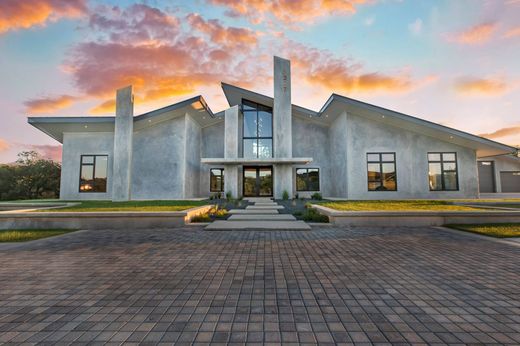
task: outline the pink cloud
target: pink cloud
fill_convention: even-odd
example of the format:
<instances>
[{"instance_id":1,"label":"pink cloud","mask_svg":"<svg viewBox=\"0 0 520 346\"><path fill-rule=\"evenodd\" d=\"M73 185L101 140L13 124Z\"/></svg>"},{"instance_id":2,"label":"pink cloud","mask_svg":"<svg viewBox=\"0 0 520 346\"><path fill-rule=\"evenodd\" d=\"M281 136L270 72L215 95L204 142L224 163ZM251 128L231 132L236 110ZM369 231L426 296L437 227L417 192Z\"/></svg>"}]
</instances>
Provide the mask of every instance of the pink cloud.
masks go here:
<instances>
[{"instance_id":1,"label":"pink cloud","mask_svg":"<svg viewBox=\"0 0 520 346\"><path fill-rule=\"evenodd\" d=\"M48 159L55 161L61 162L62 154L62 146L60 145L26 145L25 147L26 149L33 150L39 153L43 158Z\"/></svg>"},{"instance_id":2,"label":"pink cloud","mask_svg":"<svg viewBox=\"0 0 520 346\"><path fill-rule=\"evenodd\" d=\"M496 95L504 93L508 89L508 85L503 79L499 78L490 78L468 77L461 77L455 81L455 88L459 93L469 95Z\"/></svg>"},{"instance_id":3,"label":"pink cloud","mask_svg":"<svg viewBox=\"0 0 520 346\"><path fill-rule=\"evenodd\" d=\"M8 150L11 146L7 141L1 138L0 139L0 152L2 152Z\"/></svg>"},{"instance_id":4,"label":"pink cloud","mask_svg":"<svg viewBox=\"0 0 520 346\"><path fill-rule=\"evenodd\" d=\"M507 31L503 36L505 38L511 38L515 37L520 36L520 26L518 26L513 28L512 28Z\"/></svg>"},{"instance_id":5,"label":"pink cloud","mask_svg":"<svg viewBox=\"0 0 520 346\"><path fill-rule=\"evenodd\" d=\"M49 97L44 97L36 99L32 99L24 102L24 104L28 113L33 114L50 113L60 109L66 108L72 105L75 100L77 100L77 97L69 95L59 95L61 96Z\"/></svg>"},{"instance_id":6,"label":"pink cloud","mask_svg":"<svg viewBox=\"0 0 520 346\"><path fill-rule=\"evenodd\" d=\"M492 35L495 31L497 27L496 23L490 22L478 24L460 32L451 34L448 36L448 40L454 42L462 44L472 45L484 43L490 40Z\"/></svg>"},{"instance_id":7,"label":"pink cloud","mask_svg":"<svg viewBox=\"0 0 520 346\"><path fill-rule=\"evenodd\" d=\"M44 25L50 21L55 21L61 18L76 18L85 15L87 10L86 0L33 0L29 1L19 0L2 0L0 3L0 33L6 32L10 30L25 29L38 25Z\"/></svg>"},{"instance_id":8,"label":"pink cloud","mask_svg":"<svg viewBox=\"0 0 520 346\"><path fill-rule=\"evenodd\" d=\"M478 135L480 136L491 139L495 139L510 136L516 135L520 135L520 125L516 126L502 128L490 133L486 133L480 134Z\"/></svg>"}]
</instances>

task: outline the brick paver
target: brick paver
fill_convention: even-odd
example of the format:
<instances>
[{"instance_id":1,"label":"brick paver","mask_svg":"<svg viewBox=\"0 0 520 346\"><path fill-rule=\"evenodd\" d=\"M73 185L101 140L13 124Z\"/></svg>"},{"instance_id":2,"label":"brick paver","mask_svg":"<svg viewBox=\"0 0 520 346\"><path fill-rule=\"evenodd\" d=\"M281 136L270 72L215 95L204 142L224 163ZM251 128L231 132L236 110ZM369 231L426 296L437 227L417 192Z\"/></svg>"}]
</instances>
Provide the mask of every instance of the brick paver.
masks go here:
<instances>
[{"instance_id":1,"label":"brick paver","mask_svg":"<svg viewBox=\"0 0 520 346\"><path fill-rule=\"evenodd\" d=\"M407 229L378 228L354 230L327 228L310 231L211 232L190 228L179 230L121 231L86 231L12 247L0 247L0 343L127 343L168 344L251 343L300 343L449 344L480 343L520 344L520 248L429 228Z\"/></svg>"}]
</instances>

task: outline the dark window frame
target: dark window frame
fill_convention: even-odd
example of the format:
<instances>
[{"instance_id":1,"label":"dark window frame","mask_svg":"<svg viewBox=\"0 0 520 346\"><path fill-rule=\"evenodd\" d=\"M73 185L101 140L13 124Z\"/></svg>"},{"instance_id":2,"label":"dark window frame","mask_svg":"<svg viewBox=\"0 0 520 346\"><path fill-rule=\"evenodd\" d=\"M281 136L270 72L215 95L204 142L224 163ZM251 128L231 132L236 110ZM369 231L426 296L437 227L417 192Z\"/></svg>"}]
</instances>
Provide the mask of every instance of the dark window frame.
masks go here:
<instances>
[{"instance_id":1,"label":"dark window frame","mask_svg":"<svg viewBox=\"0 0 520 346\"><path fill-rule=\"evenodd\" d=\"M273 133L274 129L273 118L273 108L246 99L242 99L240 108L242 113L242 156L245 157L244 148L244 144L245 140L256 140L257 148L259 141L264 139L271 140L271 156L269 157L274 157L274 146ZM259 122L259 112L262 107L264 111L270 111L271 117L271 136L269 137L259 136L259 132L258 128ZM245 130L245 112L256 112L256 137L248 136L244 136ZM244 102L250 107L254 107L256 110L244 110ZM256 158L259 158L257 151Z\"/></svg>"},{"instance_id":2,"label":"dark window frame","mask_svg":"<svg viewBox=\"0 0 520 346\"><path fill-rule=\"evenodd\" d=\"M367 172L367 192L394 192L398 191L397 167L396 160L397 162L396 156L396 152L367 152L366 155L367 166L366 164ZM379 182L380 186L384 186L383 171L383 164L391 162L394 166L395 189L389 190L391 189L380 190L374 189L370 189L370 182ZM369 172L368 168L370 164L379 164L380 180L370 180L368 172ZM393 161L383 160L383 155L387 155L389 154L393 155ZM369 155L379 155L379 160L377 161L369 160Z\"/></svg>"},{"instance_id":3,"label":"dark window frame","mask_svg":"<svg viewBox=\"0 0 520 346\"><path fill-rule=\"evenodd\" d=\"M209 180L210 188L210 192L224 192L225 183L224 182L225 177L224 174L224 168L217 167L215 168L211 168L209 169L210 177L210 182ZM216 190L212 189L212 182L211 184L212 172L214 170L220 170L222 179L221 180L221 190Z\"/></svg>"},{"instance_id":4,"label":"dark window frame","mask_svg":"<svg viewBox=\"0 0 520 346\"><path fill-rule=\"evenodd\" d=\"M318 167L299 167L295 168L296 187L296 191L301 192L319 192L321 187L320 180L321 180L320 173L320 168ZM309 174L308 169L313 169L318 171L318 188L317 190L309 189L299 189L298 186L297 182L298 176L298 170L306 170L307 178L308 179L304 179L308 188L309 184Z\"/></svg>"},{"instance_id":5,"label":"dark window frame","mask_svg":"<svg viewBox=\"0 0 520 346\"><path fill-rule=\"evenodd\" d=\"M428 168L428 173L429 171L429 167L430 163L441 163L441 189L432 189L429 183L429 174L428 175L428 180L429 190L433 192L440 191L459 191L459 180L458 163L458 159L457 152L427 152ZM444 170L444 163L455 163L456 187L455 189L446 189L445 184L445 178L444 180L445 171L452 171L450 170ZM454 161L450 160L443 160L443 154L454 154L455 158ZM439 154L440 158L440 161L434 160L430 160L429 155L432 154Z\"/></svg>"},{"instance_id":6,"label":"dark window frame","mask_svg":"<svg viewBox=\"0 0 520 346\"><path fill-rule=\"evenodd\" d=\"M79 182L78 189L79 193L106 193L108 189L108 156L110 155L104 154L83 154L81 155L80 156L80 163ZM83 166L92 166L93 172L93 186L95 185L96 175L96 157L106 157L107 159L107 167L106 178L105 191L94 191L94 187L92 190L81 190L82 183L82 178ZM93 162L91 163L83 163L83 158L85 157L93 157Z\"/></svg>"}]
</instances>

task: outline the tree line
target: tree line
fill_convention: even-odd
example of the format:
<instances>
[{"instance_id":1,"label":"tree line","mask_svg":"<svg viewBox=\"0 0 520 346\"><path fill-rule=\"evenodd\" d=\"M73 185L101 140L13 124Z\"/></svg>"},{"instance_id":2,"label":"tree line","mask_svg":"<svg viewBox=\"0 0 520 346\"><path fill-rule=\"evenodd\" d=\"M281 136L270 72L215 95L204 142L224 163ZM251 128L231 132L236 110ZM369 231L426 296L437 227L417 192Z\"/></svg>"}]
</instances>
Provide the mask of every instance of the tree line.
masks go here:
<instances>
[{"instance_id":1,"label":"tree line","mask_svg":"<svg viewBox=\"0 0 520 346\"><path fill-rule=\"evenodd\" d=\"M61 165L60 163L42 157L35 151L24 151L18 154L18 159L12 164L0 164L0 200L40 199L43 198L59 198L60 183Z\"/></svg>"}]
</instances>

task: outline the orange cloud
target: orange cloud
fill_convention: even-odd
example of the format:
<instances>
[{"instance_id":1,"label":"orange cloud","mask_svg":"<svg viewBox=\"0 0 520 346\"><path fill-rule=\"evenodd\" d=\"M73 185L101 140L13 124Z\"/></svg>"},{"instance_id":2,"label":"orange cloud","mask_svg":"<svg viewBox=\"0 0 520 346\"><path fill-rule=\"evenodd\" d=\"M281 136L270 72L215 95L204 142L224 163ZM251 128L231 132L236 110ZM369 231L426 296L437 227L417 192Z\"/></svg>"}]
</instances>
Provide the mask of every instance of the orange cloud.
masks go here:
<instances>
[{"instance_id":1,"label":"orange cloud","mask_svg":"<svg viewBox=\"0 0 520 346\"><path fill-rule=\"evenodd\" d=\"M507 31L503 36L505 38L510 38L520 36L520 26L519 26L512 28Z\"/></svg>"},{"instance_id":2,"label":"orange cloud","mask_svg":"<svg viewBox=\"0 0 520 346\"><path fill-rule=\"evenodd\" d=\"M468 29L458 33L450 35L447 39L456 43L472 45L487 42L496 29L496 24L489 22L476 25Z\"/></svg>"},{"instance_id":3,"label":"orange cloud","mask_svg":"<svg viewBox=\"0 0 520 346\"><path fill-rule=\"evenodd\" d=\"M55 21L61 18L75 18L84 15L87 11L86 0L34 0L30 1L16 0L2 0L0 3L0 33L6 32L10 30L25 29L38 25L44 25L49 21Z\"/></svg>"},{"instance_id":4,"label":"orange cloud","mask_svg":"<svg viewBox=\"0 0 520 346\"><path fill-rule=\"evenodd\" d=\"M516 135L520 135L520 125L516 126L509 127L503 128L502 128L490 133L486 133L480 134L478 135L486 138L493 139L510 136Z\"/></svg>"},{"instance_id":5,"label":"orange cloud","mask_svg":"<svg viewBox=\"0 0 520 346\"><path fill-rule=\"evenodd\" d=\"M0 139L0 152L2 152L8 150L10 148L10 144L5 140L1 138Z\"/></svg>"},{"instance_id":6,"label":"orange cloud","mask_svg":"<svg viewBox=\"0 0 520 346\"><path fill-rule=\"evenodd\" d=\"M208 35L212 41L222 44L229 47L232 47L238 44L242 44L246 47L250 48L258 42L257 34L253 30L246 28L225 27L217 20L204 20L200 15L191 13L187 16L187 20L194 29Z\"/></svg>"},{"instance_id":7,"label":"orange cloud","mask_svg":"<svg viewBox=\"0 0 520 346\"><path fill-rule=\"evenodd\" d=\"M89 114L96 115L111 115L115 114L115 98L103 102L93 108L89 110Z\"/></svg>"},{"instance_id":8,"label":"orange cloud","mask_svg":"<svg viewBox=\"0 0 520 346\"><path fill-rule=\"evenodd\" d=\"M29 100L23 103L27 107L27 112L34 114L48 113L71 106L73 102L77 99L77 97L68 95L62 95L54 97L47 97L36 99Z\"/></svg>"},{"instance_id":9,"label":"orange cloud","mask_svg":"<svg viewBox=\"0 0 520 346\"><path fill-rule=\"evenodd\" d=\"M356 6L369 2L366 0L302 0L298 1L290 0L276 0L272 1L256 0L249 1L237 0L207 0L209 3L226 7L229 10L225 13L232 17L246 17L253 23L257 24L263 21L266 16L272 16L280 22L287 24L306 22L306 23L313 22L318 18L330 15L342 15L356 13Z\"/></svg>"},{"instance_id":10,"label":"orange cloud","mask_svg":"<svg viewBox=\"0 0 520 346\"><path fill-rule=\"evenodd\" d=\"M495 95L504 93L508 88L507 83L500 79L490 79L470 77L461 77L455 81L455 88L459 93L466 94L491 95Z\"/></svg>"}]
</instances>

